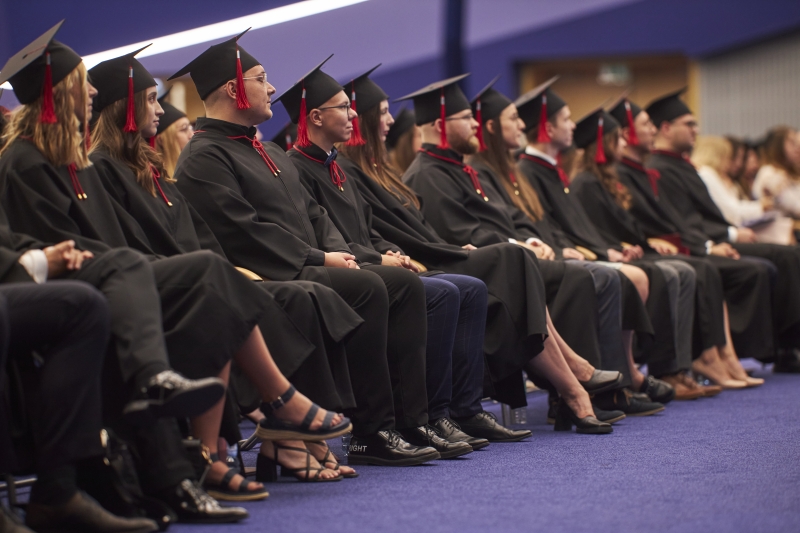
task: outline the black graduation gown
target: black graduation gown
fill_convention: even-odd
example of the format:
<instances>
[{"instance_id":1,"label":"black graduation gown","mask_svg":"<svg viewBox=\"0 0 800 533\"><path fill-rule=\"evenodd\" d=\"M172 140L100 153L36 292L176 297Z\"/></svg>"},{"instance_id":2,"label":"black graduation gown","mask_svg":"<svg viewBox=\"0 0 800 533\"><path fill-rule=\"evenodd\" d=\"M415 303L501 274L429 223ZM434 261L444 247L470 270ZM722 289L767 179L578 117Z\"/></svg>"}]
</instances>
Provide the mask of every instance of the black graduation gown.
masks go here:
<instances>
[{"instance_id":1,"label":"black graduation gown","mask_svg":"<svg viewBox=\"0 0 800 533\"><path fill-rule=\"evenodd\" d=\"M371 206L364 200L362 189L369 178L352 162L340 154L337 160L347 178L340 191L324 173L303 173L304 184L309 191L326 209L356 255L364 254L362 260L377 261L382 253L389 251L405 252L402 247L386 239L375 229ZM489 308L484 346L491 388L485 392L501 402L516 406L525 405L525 390L519 373L533 353L527 336L520 337L517 331L526 331L526 319L521 321L509 315L510 309L506 308L503 302L495 298L489 287ZM310 166L302 160L318 165L293 149L289 154L297 166ZM313 146L303 150L317 159L324 156L319 148ZM460 251L458 263L468 262L469 252L458 247L450 247ZM533 270L533 283L542 288L538 271ZM511 288L507 276L502 276L505 292ZM449 272L468 275L475 275L460 270L440 269ZM542 290L538 295L538 306L543 307L544 295ZM494 260L509 261L496 253L492 253ZM534 343L541 340L540 334Z\"/></svg>"},{"instance_id":2,"label":"black graduation gown","mask_svg":"<svg viewBox=\"0 0 800 533\"><path fill-rule=\"evenodd\" d=\"M581 206L567 190L559 177L558 170L544 160L522 153L519 158L518 167L524 177L537 192L546 218L552 226L572 242L588 249L597 255L598 260L607 260L607 249L622 250L621 243L604 239ZM623 319L626 329L633 329L638 332L647 332L650 327L656 336L655 349L662 349L669 345L668 338L675 338L669 332L673 332L666 283L662 272L650 262L641 260L630 263L643 269L648 276L650 287L650 294L646 306L647 313L641 313L642 304L638 304L630 292L631 284L623 283L627 290L624 298ZM660 360L671 359L667 352L656 353L648 349L652 356ZM651 324L636 322L637 318L643 319L649 314ZM626 277L620 273L624 283Z\"/></svg>"},{"instance_id":3,"label":"black graduation gown","mask_svg":"<svg viewBox=\"0 0 800 533\"><path fill-rule=\"evenodd\" d=\"M421 210L403 207L392 195L370 180L363 179L365 196L371 204L379 233L403 247L404 251L427 265L446 270L457 266L466 253L460 246L472 243L480 249L469 253L467 257L488 247L509 247L508 238L525 239L540 236L530 219L515 218L488 182L480 181L489 202L477 194L469 176L458 166L420 153L402 178L420 196ZM601 356L597 333L597 303L592 275L580 266L561 261L539 261L532 252L522 250L529 260L536 262L546 289L545 298L557 330L571 347L594 366L601 367ZM541 303L531 307L531 301L541 302L537 290L526 302L528 313L527 335L532 338L546 333L545 316L539 312ZM451 151L443 152L430 145L425 145L426 149L459 161L461 156ZM504 290L515 292L518 286L510 284Z\"/></svg>"},{"instance_id":4,"label":"black graduation gown","mask_svg":"<svg viewBox=\"0 0 800 533\"><path fill-rule=\"evenodd\" d=\"M722 309L724 298L722 282L717 270L703 258L695 258L685 255L661 256L649 246L645 232L631 213L619 206L611 195L594 175L588 172L582 172L571 181L570 190L580 202L600 233L609 242L626 242L632 245L640 245L644 250L647 258L655 262L664 259L685 261L693 267L697 276L695 309L695 355L711 347L725 344L725 336Z\"/></svg>"},{"instance_id":5,"label":"black graduation gown","mask_svg":"<svg viewBox=\"0 0 800 533\"><path fill-rule=\"evenodd\" d=\"M716 242L728 240L728 223L711 198L705 185L692 164L677 154L658 151L653 153L647 162L647 167L660 171L659 188L662 199L670 204L685 221L690 226L703 233ZM741 254L763 258L773 262L778 269L778 278L773 293L773 322L776 332L781 336L790 338L792 343L798 342L800 326L800 293L796 290L800 283L800 248L793 246L785 246L770 244L744 244L734 243L733 245Z\"/></svg>"},{"instance_id":6,"label":"black graduation gown","mask_svg":"<svg viewBox=\"0 0 800 533\"><path fill-rule=\"evenodd\" d=\"M264 282L250 286L251 291L265 291L266 311L259 323L260 328L277 366L288 379L315 402L329 409L352 408L354 404L345 354L339 342L361 324L361 320L344 301L329 288L310 282ZM173 182L159 180L161 191L157 189L154 197L140 186L130 168L101 151L95 151L91 157L104 186L114 201L117 212L132 215L119 217L122 223L129 223L132 217L148 240L148 247L138 241L130 244L144 253L171 256L198 251L204 247L225 258L224 253L206 224L178 190ZM322 332L318 313L325 323L332 323L334 327ZM329 338L334 342L325 343L325 338ZM128 232L133 233L136 228L131 228Z\"/></svg>"},{"instance_id":7,"label":"black graduation gown","mask_svg":"<svg viewBox=\"0 0 800 533\"><path fill-rule=\"evenodd\" d=\"M150 346L154 349L165 342L171 365L189 378L216 376L248 336L265 311L261 299L244 296L233 305L228 295L249 293L249 282L221 258L209 252L198 252L174 258L152 258L149 265L158 293L153 301L160 302L163 334L155 329L153 324L142 324L143 314L156 312L136 297L149 291L145 280L127 305L139 305L126 310L111 303L112 331L117 337L151 338ZM106 192L95 169L91 166L76 173L87 199L79 199L67 168L54 168L30 141L19 140L9 147L0 161L0 178L3 192L2 199L12 230L28 234L45 241L56 242L73 239L79 249L90 250L101 257L113 249L127 246L127 241L111 199ZM92 272L91 263L73 275L77 279L83 279ZM114 328L115 319L133 330L127 333ZM140 232L135 238L145 240L144 234Z\"/></svg>"},{"instance_id":8,"label":"black graduation gown","mask_svg":"<svg viewBox=\"0 0 800 533\"><path fill-rule=\"evenodd\" d=\"M408 287L402 298L394 298L393 304L403 305L407 298L420 298L418 313L410 313L421 324L412 334L397 327L397 319L390 322L386 286L377 274L368 271L324 267L325 252L352 252L323 209L301 185L298 172L284 151L272 143L265 143L262 148L280 172L273 173L267 161L251 143L256 130L216 119L200 118L197 123L197 132L182 153L176 169L177 187L210 227L229 260L268 279L277 281L300 280L317 281L331 287L366 321L350 338L346 348L358 409L351 413L357 434L367 434L393 427L396 418L398 427L413 427L426 423L425 378L405 380L409 389L403 393L397 389L392 402L392 379L388 372L391 363L394 377L398 372L424 369L425 337L424 288ZM399 363L406 358L415 359L407 364ZM384 365L368 371L367 366Z\"/></svg>"},{"instance_id":9,"label":"black graduation gown","mask_svg":"<svg viewBox=\"0 0 800 533\"><path fill-rule=\"evenodd\" d=\"M660 190L660 179L655 179L653 184L645 168L637 162L624 158L617 168L620 181L627 187L632 196L631 214L636 220L647 238L678 236L681 244L692 254L689 258L699 259L715 268L723 288L725 300L728 306L731 333L735 344L740 353L760 358L772 353L772 321L770 309L769 276L763 266L713 255L707 255L705 246L706 236L688 225L662 196ZM706 310L708 318L701 328L705 333L704 348L725 344L723 317L718 313L716 304L709 303ZM706 285L711 295L718 284L712 272ZM698 318L703 318L706 313L697 313ZM698 284L702 281L698 276Z\"/></svg>"}]
</instances>

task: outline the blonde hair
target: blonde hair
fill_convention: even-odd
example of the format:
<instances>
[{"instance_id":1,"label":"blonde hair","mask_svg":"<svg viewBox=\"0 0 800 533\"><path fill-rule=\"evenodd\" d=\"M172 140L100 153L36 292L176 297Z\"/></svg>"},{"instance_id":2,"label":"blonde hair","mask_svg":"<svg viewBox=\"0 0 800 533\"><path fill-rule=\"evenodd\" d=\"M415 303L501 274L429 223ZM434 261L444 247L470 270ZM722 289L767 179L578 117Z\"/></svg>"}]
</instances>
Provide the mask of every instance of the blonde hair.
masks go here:
<instances>
[{"instance_id":1,"label":"blonde hair","mask_svg":"<svg viewBox=\"0 0 800 533\"><path fill-rule=\"evenodd\" d=\"M162 159L163 165L170 176L174 176L176 165L181 152L177 138L179 129L180 120L177 120L169 126L161 133L156 136L156 149L159 153Z\"/></svg>"},{"instance_id":2,"label":"blonde hair","mask_svg":"<svg viewBox=\"0 0 800 533\"><path fill-rule=\"evenodd\" d=\"M727 176L728 169L727 166L730 162L733 156L733 149L729 141L723 137L715 136L700 136L697 140L691 158L692 163L698 167L703 166L707 166L713 169L722 176Z\"/></svg>"},{"instance_id":3,"label":"blonde hair","mask_svg":"<svg viewBox=\"0 0 800 533\"><path fill-rule=\"evenodd\" d=\"M156 169L162 178L169 182L175 181L166 170L161 156L154 150L142 136L138 128L146 120L147 108L147 89L134 94L135 114L137 128L136 132L124 132L123 129L126 124L128 97L111 104L103 109L92 133L92 152L99 149L104 149L111 157L124 163L133 171L140 186L156 197L156 190L153 178L152 167Z\"/></svg>"},{"instance_id":4,"label":"blonde hair","mask_svg":"<svg viewBox=\"0 0 800 533\"><path fill-rule=\"evenodd\" d=\"M81 63L53 88L53 101L57 122L53 124L39 122L43 101L42 97L29 104L22 105L14 111L3 135L3 147L0 151L0 157L17 138L29 139L53 166L58 167L74 164L78 169L83 169L91 165L88 156L85 136L80 131L82 125L75 114L76 107L87 107L86 95L87 71L83 63ZM79 88L80 102L76 102L72 92ZM84 132L88 131L88 115L83 125Z\"/></svg>"}]
</instances>

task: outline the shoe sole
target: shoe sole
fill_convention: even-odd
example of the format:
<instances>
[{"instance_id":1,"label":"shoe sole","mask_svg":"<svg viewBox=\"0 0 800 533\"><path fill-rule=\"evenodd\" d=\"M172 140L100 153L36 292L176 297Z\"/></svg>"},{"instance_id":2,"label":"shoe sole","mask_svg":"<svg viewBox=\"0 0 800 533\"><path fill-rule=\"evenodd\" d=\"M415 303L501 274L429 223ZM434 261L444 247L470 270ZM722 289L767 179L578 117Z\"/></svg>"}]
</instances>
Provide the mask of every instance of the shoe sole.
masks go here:
<instances>
[{"instance_id":1,"label":"shoe sole","mask_svg":"<svg viewBox=\"0 0 800 533\"><path fill-rule=\"evenodd\" d=\"M606 420L601 420L601 422L604 422L609 424L613 424L622 420L626 418L628 416L624 413L620 416L619 416Z\"/></svg>"},{"instance_id":2,"label":"shoe sole","mask_svg":"<svg viewBox=\"0 0 800 533\"><path fill-rule=\"evenodd\" d=\"M263 440L291 440L314 441L326 440L338 437L352 431L352 423L346 426L330 433L305 433L287 429L267 429L257 426L255 432L256 436Z\"/></svg>"},{"instance_id":3,"label":"shoe sole","mask_svg":"<svg viewBox=\"0 0 800 533\"><path fill-rule=\"evenodd\" d=\"M699 398L704 397L704 393L702 391L697 393L692 393L691 395L681 396L676 396L675 400L678 401L690 401L695 400Z\"/></svg>"},{"instance_id":4,"label":"shoe sole","mask_svg":"<svg viewBox=\"0 0 800 533\"><path fill-rule=\"evenodd\" d=\"M613 428L609 427L607 428L602 428L582 429L576 428L576 432L580 434L608 434L613 433Z\"/></svg>"},{"instance_id":5,"label":"shoe sole","mask_svg":"<svg viewBox=\"0 0 800 533\"><path fill-rule=\"evenodd\" d=\"M434 452L423 456L406 459L394 460L385 459L377 457L348 455L347 461L349 465L365 465L388 466L414 466L423 464L441 458L439 452Z\"/></svg>"},{"instance_id":6,"label":"shoe sole","mask_svg":"<svg viewBox=\"0 0 800 533\"><path fill-rule=\"evenodd\" d=\"M217 500L224 501L243 502L264 500L269 497L269 493L251 494L242 493L240 494L231 494L206 488L206 493Z\"/></svg>"},{"instance_id":7,"label":"shoe sole","mask_svg":"<svg viewBox=\"0 0 800 533\"><path fill-rule=\"evenodd\" d=\"M470 444L474 452L475 451L480 450L485 448L489 446L491 442L487 442L480 444Z\"/></svg>"},{"instance_id":8,"label":"shoe sole","mask_svg":"<svg viewBox=\"0 0 800 533\"><path fill-rule=\"evenodd\" d=\"M665 410L665 407L662 406L662 407L650 410L637 413L626 413L627 416L637 416L641 417L644 416L648 416L661 412Z\"/></svg>"},{"instance_id":9,"label":"shoe sole","mask_svg":"<svg viewBox=\"0 0 800 533\"><path fill-rule=\"evenodd\" d=\"M472 453L474 450L470 445L468 449L456 450L451 451L445 453L439 452L441 459L450 459L460 457Z\"/></svg>"},{"instance_id":10,"label":"shoe sole","mask_svg":"<svg viewBox=\"0 0 800 533\"><path fill-rule=\"evenodd\" d=\"M532 432L528 434L523 436L510 438L496 439L487 439L491 443L517 442L521 441L532 436ZM482 437L485 438L487 437Z\"/></svg>"}]
</instances>

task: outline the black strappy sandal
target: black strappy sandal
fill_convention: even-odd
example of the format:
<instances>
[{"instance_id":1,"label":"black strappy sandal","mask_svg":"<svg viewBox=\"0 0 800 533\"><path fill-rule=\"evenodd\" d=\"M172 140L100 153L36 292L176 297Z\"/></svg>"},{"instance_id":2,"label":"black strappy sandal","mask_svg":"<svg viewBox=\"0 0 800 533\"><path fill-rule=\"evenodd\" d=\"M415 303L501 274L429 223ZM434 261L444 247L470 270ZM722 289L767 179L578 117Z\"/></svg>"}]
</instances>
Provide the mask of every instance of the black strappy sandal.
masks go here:
<instances>
[{"instance_id":1,"label":"black strappy sandal","mask_svg":"<svg viewBox=\"0 0 800 533\"><path fill-rule=\"evenodd\" d=\"M300 425L278 419L274 416L274 412L288 403L297 391L293 385L276 400L270 403L265 402L261 404L261 409L266 417L259 422L255 432L256 436L263 440L324 440L340 436L352 430L352 425L349 418L343 417L340 423L332 426L332 420L336 413L330 411L326 414L319 429L311 430L310 426L320 408L317 404L312 404Z\"/></svg>"},{"instance_id":2,"label":"black strappy sandal","mask_svg":"<svg viewBox=\"0 0 800 533\"><path fill-rule=\"evenodd\" d=\"M204 488L209 495L218 500L231 501L254 501L266 499L270 493L264 488L250 491L249 487L252 482L244 478L236 490L230 488L230 483L236 474L240 474L239 470L234 468L229 468L226 473L219 482L209 482L207 475L204 481ZM220 460L219 455L215 453L210 455L210 459L214 462L224 462Z\"/></svg>"},{"instance_id":3,"label":"black strappy sandal","mask_svg":"<svg viewBox=\"0 0 800 533\"><path fill-rule=\"evenodd\" d=\"M337 472L344 478L355 478L360 475L356 472L348 474L340 470L340 464L337 456L332 451L325 441L321 441L317 442L312 442L312 444L325 444L326 453L322 459L317 459L320 464L324 467ZM333 464L333 467L326 465Z\"/></svg>"},{"instance_id":4,"label":"black strappy sandal","mask_svg":"<svg viewBox=\"0 0 800 533\"><path fill-rule=\"evenodd\" d=\"M274 457L268 457L260 453L257 458L256 476L256 480L260 482L273 482L277 481L277 466L280 464L279 459L279 450L290 450L306 453L306 466L299 468L291 468L281 465L281 476L293 477L302 482L331 482L340 481L342 478L341 472L337 477L329 478L324 478L320 477L320 473L327 468L321 467L312 467L311 462L312 454L305 448L301 448L281 445L271 441L274 451ZM304 472L305 476L300 474ZM314 473L312 477L312 470Z\"/></svg>"}]
</instances>

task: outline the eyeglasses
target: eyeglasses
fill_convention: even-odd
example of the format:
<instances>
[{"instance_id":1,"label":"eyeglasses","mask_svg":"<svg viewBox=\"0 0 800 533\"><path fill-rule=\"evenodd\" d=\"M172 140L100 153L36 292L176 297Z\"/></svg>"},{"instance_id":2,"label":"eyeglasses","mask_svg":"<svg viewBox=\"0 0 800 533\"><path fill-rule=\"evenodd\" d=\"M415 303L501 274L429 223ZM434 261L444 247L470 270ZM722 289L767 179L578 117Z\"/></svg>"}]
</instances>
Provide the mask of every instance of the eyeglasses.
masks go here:
<instances>
[{"instance_id":1,"label":"eyeglasses","mask_svg":"<svg viewBox=\"0 0 800 533\"><path fill-rule=\"evenodd\" d=\"M333 109L342 109L348 112L351 108L351 104L349 101L348 103L336 106L318 107L320 108L316 108L320 110Z\"/></svg>"},{"instance_id":2,"label":"eyeglasses","mask_svg":"<svg viewBox=\"0 0 800 533\"><path fill-rule=\"evenodd\" d=\"M470 121L474 119L474 114L470 114L465 116L459 117L449 117L445 119L445 121L464 120Z\"/></svg>"},{"instance_id":3,"label":"eyeglasses","mask_svg":"<svg viewBox=\"0 0 800 533\"><path fill-rule=\"evenodd\" d=\"M266 85L267 83L267 74L265 73L260 74L260 75L252 77L244 77L241 79L246 80L258 80L262 85Z\"/></svg>"}]
</instances>

